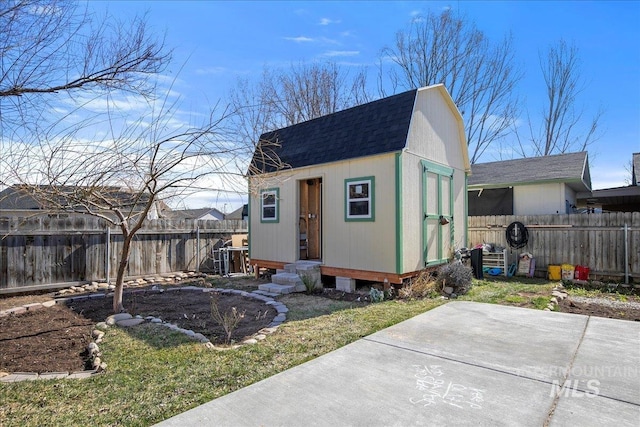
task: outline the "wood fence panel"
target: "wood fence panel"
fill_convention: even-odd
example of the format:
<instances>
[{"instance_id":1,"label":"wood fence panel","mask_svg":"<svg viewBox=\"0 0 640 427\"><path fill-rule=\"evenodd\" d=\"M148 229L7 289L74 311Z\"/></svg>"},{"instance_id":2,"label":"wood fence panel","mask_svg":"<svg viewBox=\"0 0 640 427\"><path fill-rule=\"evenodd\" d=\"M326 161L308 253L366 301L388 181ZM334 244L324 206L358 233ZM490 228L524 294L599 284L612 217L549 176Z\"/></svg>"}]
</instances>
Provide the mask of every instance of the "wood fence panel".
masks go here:
<instances>
[{"instance_id":1,"label":"wood fence panel","mask_svg":"<svg viewBox=\"0 0 640 427\"><path fill-rule=\"evenodd\" d=\"M0 218L0 290L58 283L106 280L107 256L110 263L110 277L115 278L123 242L121 231L115 227L110 230L109 252L107 254L107 222L91 217L52 218L42 216L25 218ZM213 268L212 254L215 247L235 233L247 233L247 221L231 220L220 221L170 220L154 220L148 222L133 239L126 276L143 276L177 271ZM200 228L200 243L198 252L196 232Z\"/></svg>"},{"instance_id":2,"label":"wood fence panel","mask_svg":"<svg viewBox=\"0 0 640 427\"><path fill-rule=\"evenodd\" d=\"M521 222L528 228L529 240L526 246L516 251L510 251L510 262L515 262L517 253L530 252L536 259L537 274L543 276L549 264L567 264L588 266L594 276L608 276L623 278L625 271L625 254L629 260L629 272L631 277L640 279L640 213L622 213L516 216L498 216L469 217L469 247L479 243L493 243L499 246L507 246L505 232L506 226L515 221ZM624 224L628 225L627 247L625 252Z\"/></svg>"}]
</instances>

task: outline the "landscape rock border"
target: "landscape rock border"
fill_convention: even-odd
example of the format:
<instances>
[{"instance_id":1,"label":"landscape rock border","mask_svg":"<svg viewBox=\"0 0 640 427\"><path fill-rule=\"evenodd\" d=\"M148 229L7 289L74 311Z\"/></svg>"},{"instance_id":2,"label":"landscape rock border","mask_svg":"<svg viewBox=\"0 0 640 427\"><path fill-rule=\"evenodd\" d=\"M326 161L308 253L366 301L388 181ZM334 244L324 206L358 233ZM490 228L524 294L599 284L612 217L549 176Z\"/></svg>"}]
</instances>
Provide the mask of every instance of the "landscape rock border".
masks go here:
<instances>
[{"instance_id":1,"label":"landscape rock border","mask_svg":"<svg viewBox=\"0 0 640 427\"><path fill-rule=\"evenodd\" d=\"M568 297L568 294L562 284L557 284L553 289L551 295L552 295L549 304L542 311L556 311L559 302Z\"/></svg>"},{"instance_id":2,"label":"landscape rock border","mask_svg":"<svg viewBox=\"0 0 640 427\"><path fill-rule=\"evenodd\" d=\"M105 370L108 365L101 360L102 354L98 346L105 334L105 330L112 326L116 326L124 328L141 324L146 322L174 330L202 343L206 348L216 350L227 350L236 349L244 345L256 344L278 329L281 324L286 321L286 314L289 310L283 302L276 301L273 297L278 295L266 292L258 291L249 292L235 289L215 288L206 288L194 286L183 286L164 289L159 288L148 290L134 290L129 292L133 293L146 292L155 292L159 293L177 291L191 291L207 293L217 292L223 294L234 294L260 300L274 308L278 313L267 327L260 330L252 336L237 344L229 346L217 346L204 336L191 330L183 329L175 325L152 316L133 316L128 313L120 313L109 316L104 322L99 322L91 333L93 340L87 346L92 369L88 370L72 372L61 372L33 373L26 372L0 373L0 382L6 383L29 380L50 379L79 379L88 378ZM104 298L114 295L110 292L55 299L41 303L29 304L0 311L0 317L37 310L71 301L95 298Z\"/></svg>"}]
</instances>

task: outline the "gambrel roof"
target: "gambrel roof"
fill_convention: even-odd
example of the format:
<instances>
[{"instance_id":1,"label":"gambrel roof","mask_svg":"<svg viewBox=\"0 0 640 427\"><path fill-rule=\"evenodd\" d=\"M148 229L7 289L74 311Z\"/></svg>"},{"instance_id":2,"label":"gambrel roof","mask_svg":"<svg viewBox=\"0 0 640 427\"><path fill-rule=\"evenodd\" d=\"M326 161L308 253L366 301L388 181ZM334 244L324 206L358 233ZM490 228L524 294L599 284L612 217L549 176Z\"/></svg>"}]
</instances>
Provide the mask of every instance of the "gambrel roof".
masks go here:
<instances>
[{"instance_id":1,"label":"gambrel roof","mask_svg":"<svg viewBox=\"0 0 640 427\"><path fill-rule=\"evenodd\" d=\"M591 191L591 182L587 152L561 154L484 163L472 164L472 173L468 181L469 189L480 188L495 188L519 185L553 182L564 182L577 191Z\"/></svg>"},{"instance_id":2,"label":"gambrel roof","mask_svg":"<svg viewBox=\"0 0 640 427\"><path fill-rule=\"evenodd\" d=\"M402 150L406 145L417 89L409 91L341 111L264 134L260 138L259 145L254 154L251 165L250 173L266 173L276 171L277 167L268 159L277 158L287 167L296 168L398 151Z\"/></svg>"}]
</instances>

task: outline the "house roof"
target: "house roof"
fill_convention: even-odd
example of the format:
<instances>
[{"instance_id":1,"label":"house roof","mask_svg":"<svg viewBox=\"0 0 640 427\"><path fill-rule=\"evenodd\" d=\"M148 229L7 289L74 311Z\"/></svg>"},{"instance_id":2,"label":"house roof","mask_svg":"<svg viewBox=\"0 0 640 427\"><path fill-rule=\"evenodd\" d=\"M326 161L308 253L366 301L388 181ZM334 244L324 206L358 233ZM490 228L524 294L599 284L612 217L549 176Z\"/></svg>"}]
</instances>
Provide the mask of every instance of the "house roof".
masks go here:
<instances>
[{"instance_id":1,"label":"house roof","mask_svg":"<svg viewBox=\"0 0 640 427\"><path fill-rule=\"evenodd\" d=\"M577 198L579 203L587 206L600 205L603 211L640 212L640 186L629 185L631 186L602 189L594 190L590 192L577 193Z\"/></svg>"},{"instance_id":2,"label":"house roof","mask_svg":"<svg viewBox=\"0 0 640 427\"><path fill-rule=\"evenodd\" d=\"M245 204L244 205L230 213L225 216L225 219L237 219L241 220L245 217L248 216L248 206L249 205Z\"/></svg>"},{"instance_id":3,"label":"house roof","mask_svg":"<svg viewBox=\"0 0 640 427\"><path fill-rule=\"evenodd\" d=\"M149 195L130 192L117 187L95 187L91 188L70 186L38 186L16 185L5 189L0 194L0 210L46 210L48 205L55 209L60 206L78 209L83 209L80 205L74 201L74 197L93 198L98 202L102 196L113 202L117 202L118 207L140 212L149 199Z\"/></svg>"},{"instance_id":4,"label":"house roof","mask_svg":"<svg viewBox=\"0 0 640 427\"><path fill-rule=\"evenodd\" d=\"M632 162L632 185L636 186L640 186L640 153L633 153Z\"/></svg>"},{"instance_id":5,"label":"house roof","mask_svg":"<svg viewBox=\"0 0 640 427\"><path fill-rule=\"evenodd\" d=\"M472 173L468 181L469 188L495 188L508 186L550 182L564 182L577 191L591 191L591 183L587 152L571 153L484 163L472 164Z\"/></svg>"},{"instance_id":6,"label":"house roof","mask_svg":"<svg viewBox=\"0 0 640 427\"><path fill-rule=\"evenodd\" d=\"M250 174L275 172L278 168L271 159L279 159L285 167L296 168L398 151L405 147L415 101L417 89L409 91L341 111L264 134L260 138L259 147L255 152L251 163Z\"/></svg>"},{"instance_id":7,"label":"house roof","mask_svg":"<svg viewBox=\"0 0 640 427\"><path fill-rule=\"evenodd\" d=\"M163 213L167 218L172 219L198 219L210 213L211 213L215 216L224 217L224 214L215 208L201 208L197 209L193 209L175 210L168 212Z\"/></svg>"}]
</instances>

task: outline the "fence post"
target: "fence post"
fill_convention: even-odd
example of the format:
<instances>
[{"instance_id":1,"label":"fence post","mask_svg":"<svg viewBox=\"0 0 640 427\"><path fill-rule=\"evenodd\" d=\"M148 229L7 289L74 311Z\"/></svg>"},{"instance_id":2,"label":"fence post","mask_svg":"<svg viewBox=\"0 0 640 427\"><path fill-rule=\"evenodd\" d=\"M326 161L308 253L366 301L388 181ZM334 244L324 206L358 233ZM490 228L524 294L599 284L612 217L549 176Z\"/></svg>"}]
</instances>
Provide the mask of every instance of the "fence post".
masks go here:
<instances>
[{"instance_id":1,"label":"fence post","mask_svg":"<svg viewBox=\"0 0 640 427\"><path fill-rule=\"evenodd\" d=\"M106 283L110 285L110 227L108 226L106 227L105 248L105 263Z\"/></svg>"},{"instance_id":2,"label":"fence post","mask_svg":"<svg viewBox=\"0 0 640 427\"><path fill-rule=\"evenodd\" d=\"M629 284L629 262L628 241L628 224L625 223L624 228L624 243L625 265L625 284Z\"/></svg>"},{"instance_id":3,"label":"fence post","mask_svg":"<svg viewBox=\"0 0 640 427\"><path fill-rule=\"evenodd\" d=\"M196 273L200 273L200 228L201 227L197 226L196 231Z\"/></svg>"}]
</instances>

